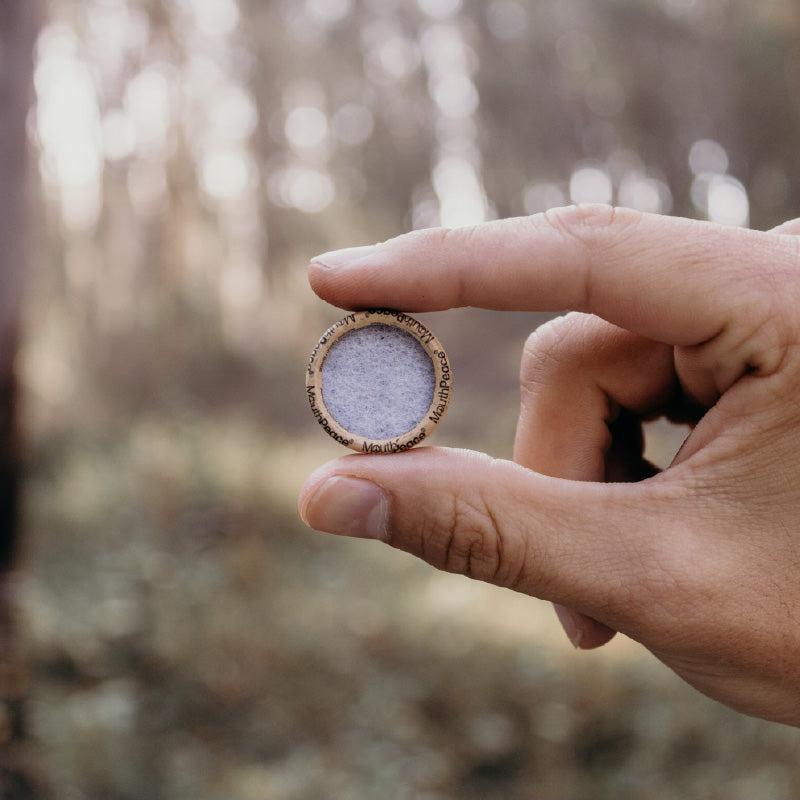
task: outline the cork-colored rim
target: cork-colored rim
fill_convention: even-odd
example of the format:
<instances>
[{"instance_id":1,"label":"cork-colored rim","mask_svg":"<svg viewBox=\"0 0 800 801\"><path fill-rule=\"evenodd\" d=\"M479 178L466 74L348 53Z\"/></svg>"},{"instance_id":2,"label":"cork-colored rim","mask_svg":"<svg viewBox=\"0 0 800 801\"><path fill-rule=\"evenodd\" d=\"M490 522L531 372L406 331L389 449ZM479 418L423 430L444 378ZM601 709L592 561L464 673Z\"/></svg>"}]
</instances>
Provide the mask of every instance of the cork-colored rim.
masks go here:
<instances>
[{"instance_id":1,"label":"cork-colored rim","mask_svg":"<svg viewBox=\"0 0 800 801\"><path fill-rule=\"evenodd\" d=\"M407 450L424 441L445 415L452 395L452 372L447 355L439 341L424 324L404 312L382 309L352 312L325 331L310 356L306 373L306 389L312 412L323 429L336 441L355 451L363 453L393 453ZM411 429L395 438L382 440L373 440L346 430L333 417L324 403L322 388L322 365L332 345L348 332L374 324L390 325L414 336L431 359L434 367L435 382L433 399L424 417Z\"/></svg>"}]
</instances>

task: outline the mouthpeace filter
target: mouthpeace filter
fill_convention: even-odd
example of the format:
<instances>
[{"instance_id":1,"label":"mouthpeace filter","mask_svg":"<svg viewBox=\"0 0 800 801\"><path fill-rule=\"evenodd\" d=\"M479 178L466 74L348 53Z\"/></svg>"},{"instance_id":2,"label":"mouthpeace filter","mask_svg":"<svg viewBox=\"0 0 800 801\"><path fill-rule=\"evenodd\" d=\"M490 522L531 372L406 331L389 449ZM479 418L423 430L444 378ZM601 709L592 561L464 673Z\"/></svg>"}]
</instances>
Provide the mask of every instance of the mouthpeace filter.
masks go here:
<instances>
[{"instance_id":1,"label":"mouthpeace filter","mask_svg":"<svg viewBox=\"0 0 800 801\"><path fill-rule=\"evenodd\" d=\"M358 452L371 453L390 453L404 451L424 441L446 413L452 390L452 373L447 355L436 337L418 320L402 312L379 309L351 313L325 331L310 356L306 376L306 389L312 412L323 429L338 442Z\"/></svg>"}]
</instances>

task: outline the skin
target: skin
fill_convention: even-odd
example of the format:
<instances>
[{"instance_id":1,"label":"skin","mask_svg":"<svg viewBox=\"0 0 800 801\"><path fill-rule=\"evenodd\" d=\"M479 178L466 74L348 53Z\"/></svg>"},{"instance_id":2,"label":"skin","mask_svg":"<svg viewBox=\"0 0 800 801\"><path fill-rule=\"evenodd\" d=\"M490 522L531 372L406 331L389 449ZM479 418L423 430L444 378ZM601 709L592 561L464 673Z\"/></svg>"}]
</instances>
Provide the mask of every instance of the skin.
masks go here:
<instances>
[{"instance_id":1,"label":"skin","mask_svg":"<svg viewBox=\"0 0 800 801\"><path fill-rule=\"evenodd\" d=\"M311 261L308 280L319 297L348 309L382 306L425 312L473 305L498 310L575 310L534 331L525 344L520 374L521 404L513 462L463 450L427 447L392 456L350 455L330 462L311 474L299 496L300 517L312 528L337 534L374 538L423 558L432 565L552 601L571 641L580 649L601 646L618 631L635 639L698 690L744 713L800 726L800 244L798 220L765 233L603 206L579 206L461 229L419 230L377 245L331 252ZM659 472L642 458L641 421L661 415L694 424L692 431L669 469Z\"/></svg>"}]
</instances>

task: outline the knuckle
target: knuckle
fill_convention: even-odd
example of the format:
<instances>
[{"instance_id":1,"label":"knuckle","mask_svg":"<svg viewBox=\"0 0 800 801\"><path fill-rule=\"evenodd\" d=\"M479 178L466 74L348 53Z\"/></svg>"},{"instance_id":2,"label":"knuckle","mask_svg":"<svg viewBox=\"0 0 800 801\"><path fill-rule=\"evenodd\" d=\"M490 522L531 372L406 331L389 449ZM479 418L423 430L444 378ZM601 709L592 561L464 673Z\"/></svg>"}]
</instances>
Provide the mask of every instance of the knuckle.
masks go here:
<instances>
[{"instance_id":1,"label":"knuckle","mask_svg":"<svg viewBox=\"0 0 800 801\"><path fill-rule=\"evenodd\" d=\"M722 247L727 239L729 250L738 242L742 245L732 255L727 264L719 268L718 280L725 291L731 321L748 323L756 318L773 317L776 323L788 331L796 332L800 321L797 310L800 299L800 236L784 236L747 229L716 231L714 241ZM705 266L708 262L707 250L697 255L698 266Z\"/></svg>"},{"instance_id":2,"label":"knuckle","mask_svg":"<svg viewBox=\"0 0 800 801\"><path fill-rule=\"evenodd\" d=\"M593 296L595 287L594 270L604 261L613 259L616 251L631 238L643 217L643 213L635 210L602 204L592 204L552 209L544 213L544 219L559 236L579 249L581 266L576 280L582 281L582 300L575 304L576 308L590 311L595 305Z\"/></svg>"},{"instance_id":3,"label":"knuckle","mask_svg":"<svg viewBox=\"0 0 800 801\"><path fill-rule=\"evenodd\" d=\"M604 249L625 237L627 233L637 226L643 216L641 212L631 209L604 204L585 204L551 209L543 213L549 225L561 235L573 240L590 249Z\"/></svg>"},{"instance_id":4,"label":"knuckle","mask_svg":"<svg viewBox=\"0 0 800 801\"><path fill-rule=\"evenodd\" d=\"M753 375L764 378L782 372L784 366L788 365L800 342L800 327L794 319L794 312L788 312L783 305L783 299L776 293L769 295L751 293L745 297L736 298L732 304L729 321L712 337L696 345L683 348L680 354L682 359L693 367L709 373L713 378L717 393L722 394L743 375Z\"/></svg>"},{"instance_id":5,"label":"knuckle","mask_svg":"<svg viewBox=\"0 0 800 801\"><path fill-rule=\"evenodd\" d=\"M458 573L480 580L492 581L497 574L501 561L500 535L495 517L479 496L474 499L461 495L453 497L449 512L444 515L428 538L426 559L434 566L447 572Z\"/></svg>"},{"instance_id":6,"label":"knuckle","mask_svg":"<svg viewBox=\"0 0 800 801\"><path fill-rule=\"evenodd\" d=\"M733 349L739 352L739 358L746 371L761 377L766 377L779 372L785 363L790 352L797 348L798 332L789 322L786 315L780 313L773 303L763 310L762 314L755 316L745 328L745 334Z\"/></svg>"},{"instance_id":7,"label":"knuckle","mask_svg":"<svg viewBox=\"0 0 800 801\"><path fill-rule=\"evenodd\" d=\"M523 389L532 389L542 384L550 376L562 369L565 365L572 364L581 357L583 339L590 316L579 312L570 312L569 314L556 318L539 327L529 335L524 345L520 368L520 383Z\"/></svg>"}]
</instances>

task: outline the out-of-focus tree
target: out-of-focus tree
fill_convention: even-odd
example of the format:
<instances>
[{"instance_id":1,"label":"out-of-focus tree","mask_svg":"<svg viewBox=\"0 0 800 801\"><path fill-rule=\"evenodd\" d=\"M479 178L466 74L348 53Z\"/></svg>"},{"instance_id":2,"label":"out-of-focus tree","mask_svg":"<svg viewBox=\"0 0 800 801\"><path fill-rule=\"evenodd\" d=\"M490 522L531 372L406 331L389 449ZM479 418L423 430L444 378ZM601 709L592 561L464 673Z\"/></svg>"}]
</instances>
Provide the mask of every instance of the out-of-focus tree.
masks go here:
<instances>
[{"instance_id":1,"label":"out-of-focus tree","mask_svg":"<svg viewBox=\"0 0 800 801\"><path fill-rule=\"evenodd\" d=\"M7 0L0 4L0 179L0 755L0 793L5 797L20 797L30 794L20 766L19 742L22 738L22 673L16 658L7 580L16 549L20 514L20 455L17 407L17 383L14 367L18 344L24 265L24 238L26 211L26 119L31 93L32 52L36 26L36 4L27 0Z\"/></svg>"},{"instance_id":2,"label":"out-of-focus tree","mask_svg":"<svg viewBox=\"0 0 800 801\"><path fill-rule=\"evenodd\" d=\"M25 560L16 585L30 680L26 710L39 771L69 797L349 797L681 796L790 797L800 785L795 739L737 720L626 655L624 640L576 662L546 605L406 564L398 554L312 536L301 527L294 510L297 486L312 468L337 451L309 416L301 375L309 347L338 314L311 293L303 268L309 256L330 248L375 242L412 228L466 225L573 202L605 202L763 229L797 213L800 201L798 86L800 5L790 0L260 0L44 0L43 24L35 49L35 104L27 128L41 188L20 364L27 442ZM518 357L525 335L546 316L457 309L430 320L453 358L459 387L441 441L510 456L518 398ZM18 81L20 37L0 61L0 83ZM647 439L667 462L672 434L666 427ZM21 121L2 107L0 126ZM20 196L5 182L3 200Z\"/></svg>"}]
</instances>

